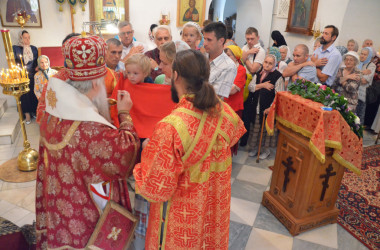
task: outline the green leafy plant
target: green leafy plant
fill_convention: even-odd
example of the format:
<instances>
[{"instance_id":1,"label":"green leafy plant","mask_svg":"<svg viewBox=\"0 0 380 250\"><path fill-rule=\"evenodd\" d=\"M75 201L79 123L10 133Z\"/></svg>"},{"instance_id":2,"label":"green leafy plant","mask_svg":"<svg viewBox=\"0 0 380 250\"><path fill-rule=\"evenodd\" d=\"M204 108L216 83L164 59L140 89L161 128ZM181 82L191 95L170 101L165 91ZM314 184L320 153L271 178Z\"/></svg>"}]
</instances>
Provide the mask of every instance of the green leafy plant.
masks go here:
<instances>
[{"instance_id":1,"label":"green leafy plant","mask_svg":"<svg viewBox=\"0 0 380 250\"><path fill-rule=\"evenodd\" d=\"M288 87L292 94L299 95L305 98L321 103L326 107L330 107L340 112L342 116L346 121L351 128L351 129L359 138L363 138L363 126L360 125L360 120L348 107L348 103L346 98L325 85L318 83L316 84L312 82L308 81L304 79L298 79Z\"/></svg>"}]
</instances>

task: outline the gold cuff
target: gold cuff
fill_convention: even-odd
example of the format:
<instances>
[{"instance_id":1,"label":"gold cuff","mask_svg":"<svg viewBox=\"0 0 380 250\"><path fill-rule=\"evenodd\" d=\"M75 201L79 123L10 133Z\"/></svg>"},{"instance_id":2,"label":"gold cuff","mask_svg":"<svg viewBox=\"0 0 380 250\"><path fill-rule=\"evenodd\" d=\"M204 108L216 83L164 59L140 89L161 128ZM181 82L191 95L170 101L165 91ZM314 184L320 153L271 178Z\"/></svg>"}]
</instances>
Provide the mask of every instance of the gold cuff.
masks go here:
<instances>
[{"instance_id":1,"label":"gold cuff","mask_svg":"<svg viewBox=\"0 0 380 250\"><path fill-rule=\"evenodd\" d=\"M118 110L118 115L122 114L126 114L129 115L129 111L125 110L120 110L119 112Z\"/></svg>"}]
</instances>

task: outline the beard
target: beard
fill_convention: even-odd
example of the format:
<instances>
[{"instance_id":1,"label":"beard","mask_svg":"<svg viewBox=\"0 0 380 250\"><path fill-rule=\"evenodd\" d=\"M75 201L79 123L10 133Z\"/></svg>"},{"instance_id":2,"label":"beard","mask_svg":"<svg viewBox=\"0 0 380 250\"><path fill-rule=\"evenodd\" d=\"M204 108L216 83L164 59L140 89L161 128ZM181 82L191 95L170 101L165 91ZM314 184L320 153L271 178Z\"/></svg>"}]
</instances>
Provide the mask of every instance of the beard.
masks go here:
<instances>
[{"instance_id":1,"label":"beard","mask_svg":"<svg viewBox=\"0 0 380 250\"><path fill-rule=\"evenodd\" d=\"M179 103L179 100L178 93L174 86L174 79L171 79L171 98L174 103Z\"/></svg>"},{"instance_id":2,"label":"beard","mask_svg":"<svg viewBox=\"0 0 380 250\"><path fill-rule=\"evenodd\" d=\"M321 36L320 44L324 45L330 42L331 41L327 41L322 37Z\"/></svg>"},{"instance_id":3,"label":"beard","mask_svg":"<svg viewBox=\"0 0 380 250\"><path fill-rule=\"evenodd\" d=\"M107 121L111 122L110 114L109 109L109 105L107 100L107 96L106 89L104 84L101 84L99 93L98 94L98 95L93 98L92 102L98 110L99 114L104 117Z\"/></svg>"}]
</instances>

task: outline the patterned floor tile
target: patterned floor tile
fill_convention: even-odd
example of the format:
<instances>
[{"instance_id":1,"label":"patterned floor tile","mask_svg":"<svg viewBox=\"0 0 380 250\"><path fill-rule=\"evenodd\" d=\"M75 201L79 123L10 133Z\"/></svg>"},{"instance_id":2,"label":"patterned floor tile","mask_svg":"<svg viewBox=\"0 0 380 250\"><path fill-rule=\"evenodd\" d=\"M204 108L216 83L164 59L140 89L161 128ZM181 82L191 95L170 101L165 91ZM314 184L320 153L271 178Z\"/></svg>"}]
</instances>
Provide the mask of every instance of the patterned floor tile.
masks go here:
<instances>
[{"instance_id":1,"label":"patterned floor tile","mask_svg":"<svg viewBox=\"0 0 380 250\"><path fill-rule=\"evenodd\" d=\"M238 150L237 155L233 156L232 161L234 163L245 164L246 159L247 161L248 156L248 152L240 150Z\"/></svg>"},{"instance_id":2,"label":"patterned floor tile","mask_svg":"<svg viewBox=\"0 0 380 250\"><path fill-rule=\"evenodd\" d=\"M351 249L360 250L364 250L369 249L346 230L338 224L337 229L338 245L338 249L341 250Z\"/></svg>"},{"instance_id":3,"label":"patterned floor tile","mask_svg":"<svg viewBox=\"0 0 380 250\"><path fill-rule=\"evenodd\" d=\"M253 227L280 234L291 237L290 233L289 232L283 224L271 213L268 209L261 205L255 221Z\"/></svg>"},{"instance_id":4,"label":"patterned floor tile","mask_svg":"<svg viewBox=\"0 0 380 250\"><path fill-rule=\"evenodd\" d=\"M236 178L242 168L243 164L235 163L233 161L232 166L231 177L234 178Z\"/></svg>"},{"instance_id":5,"label":"patterned floor tile","mask_svg":"<svg viewBox=\"0 0 380 250\"><path fill-rule=\"evenodd\" d=\"M295 238L303 240L322 245L333 248L338 248L337 229L337 224L335 223L336 224L331 224L327 225L308 231L304 232L297 236Z\"/></svg>"},{"instance_id":6,"label":"patterned floor tile","mask_svg":"<svg viewBox=\"0 0 380 250\"><path fill-rule=\"evenodd\" d=\"M254 222L260 206L260 204L232 197L231 200L231 215L230 220L251 226L252 226Z\"/></svg>"},{"instance_id":7,"label":"patterned floor tile","mask_svg":"<svg viewBox=\"0 0 380 250\"><path fill-rule=\"evenodd\" d=\"M242 180L235 179L235 180L231 187L231 196L233 197L242 199L257 203L260 203L262 199L263 192L265 191L266 187L266 186L261 185L245 181L240 181Z\"/></svg>"},{"instance_id":8,"label":"patterned floor tile","mask_svg":"<svg viewBox=\"0 0 380 250\"><path fill-rule=\"evenodd\" d=\"M247 225L242 224L232 221L230 221L229 244L229 249L232 250L242 250L246 249L246 244L250 235L252 227Z\"/></svg>"},{"instance_id":9,"label":"patterned floor tile","mask_svg":"<svg viewBox=\"0 0 380 250\"><path fill-rule=\"evenodd\" d=\"M293 242L293 246L292 250L332 250L337 248L332 248L325 246L302 240L294 238ZM352 248L347 248L350 249L354 249Z\"/></svg>"},{"instance_id":10,"label":"patterned floor tile","mask_svg":"<svg viewBox=\"0 0 380 250\"><path fill-rule=\"evenodd\" d=\"M253 228L252 230L246 246L246 249L255 249L276 250L291 250L293 246L293 238L291 237L256 228Z\"/></svg>"},{"instance_id":11,"label":"patterned floor tile","mask_svg":"<svg viewBox=\"0 0 380 250\"><path fill-rule=\"evenodd\" d=\"M237 179L258 184L265 186L267 186L269 182L270 178L271 180L272 171L270 170L244 165L241 170L237 176Z\"/></svg>"}]
</instances>

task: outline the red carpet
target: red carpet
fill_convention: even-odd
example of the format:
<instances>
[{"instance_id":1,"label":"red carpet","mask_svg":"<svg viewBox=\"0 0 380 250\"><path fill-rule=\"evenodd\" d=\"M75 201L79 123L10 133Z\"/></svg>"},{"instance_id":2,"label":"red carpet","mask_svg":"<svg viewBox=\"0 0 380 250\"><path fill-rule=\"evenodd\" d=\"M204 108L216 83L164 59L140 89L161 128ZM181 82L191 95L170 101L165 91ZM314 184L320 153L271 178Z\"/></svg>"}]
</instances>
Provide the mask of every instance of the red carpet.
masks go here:
<instances>
[{"instance_id":1,"label":"red carpet","mask_svg":"<svg viewBox=\"0 0 380 250\"><path fill-rule=\"evenodd\" d=\"M338 219L338 223L355 237L368 247L372 249L380 249L380 144L364 148L362 164L361 170L362 174L358 176L347 169L342 180L342 185L338 195L337 206L340 210L340 213Z\"/></svg>"}]
</instances>

